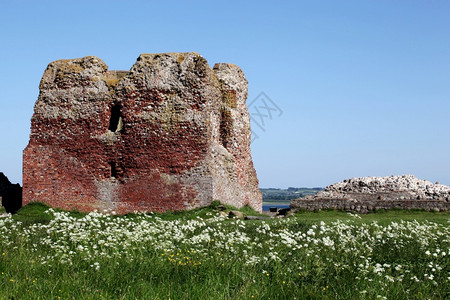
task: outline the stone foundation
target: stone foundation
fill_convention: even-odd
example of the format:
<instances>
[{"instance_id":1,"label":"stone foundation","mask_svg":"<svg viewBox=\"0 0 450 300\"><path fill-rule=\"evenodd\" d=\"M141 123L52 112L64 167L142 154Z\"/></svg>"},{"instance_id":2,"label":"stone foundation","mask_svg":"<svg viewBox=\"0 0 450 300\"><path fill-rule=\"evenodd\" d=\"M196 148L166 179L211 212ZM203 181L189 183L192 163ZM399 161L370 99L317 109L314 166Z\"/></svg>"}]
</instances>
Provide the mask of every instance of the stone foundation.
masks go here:
<instances>
[{"instance_id":1,"label":"stone foundation","mask_svg":"<svg viewBox=\"0 0 450 300\"><path fill-rule=\"evenodd\" d=\"M297 199L291 201L291 209L313 211L329 209L340 210L351 212L365 213L376 210L401 209L422 209L428 211L450 211L450 203L436 200L429 200L419 201L411 199L407 200L395 200L381 201L377 200L371 201L363 201L351 199L318 198L316 199Z\"/></svg>"}]
</instances>

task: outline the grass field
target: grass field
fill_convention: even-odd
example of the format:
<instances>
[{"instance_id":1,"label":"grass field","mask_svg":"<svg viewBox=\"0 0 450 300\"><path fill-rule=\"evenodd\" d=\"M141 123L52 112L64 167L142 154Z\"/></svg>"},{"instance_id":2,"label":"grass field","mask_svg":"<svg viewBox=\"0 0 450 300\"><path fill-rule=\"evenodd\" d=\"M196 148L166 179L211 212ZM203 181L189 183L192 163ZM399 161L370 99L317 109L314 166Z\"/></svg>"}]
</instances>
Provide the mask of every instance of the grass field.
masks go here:
<instances>
[{"instance_id":1,"label":"grass field","mask_svg":"<svg viewBox=\"0 0 450 300\"><path fill-rule=\"evenodd\" d=\"M41 204L32 204L21 209L17 215L0 218L0 299L318 299L442 299L449 297L450 267L450 214L415 211L392 211L363 215L356 215L333 211L297 214L289 218L249 221L228 219L218 214L216 202L212 207L180 213L154 214L131 214L123 216L56 211ZM244 209L245 214L254 214L250 209Z\"/></svg>"}]
</instances>

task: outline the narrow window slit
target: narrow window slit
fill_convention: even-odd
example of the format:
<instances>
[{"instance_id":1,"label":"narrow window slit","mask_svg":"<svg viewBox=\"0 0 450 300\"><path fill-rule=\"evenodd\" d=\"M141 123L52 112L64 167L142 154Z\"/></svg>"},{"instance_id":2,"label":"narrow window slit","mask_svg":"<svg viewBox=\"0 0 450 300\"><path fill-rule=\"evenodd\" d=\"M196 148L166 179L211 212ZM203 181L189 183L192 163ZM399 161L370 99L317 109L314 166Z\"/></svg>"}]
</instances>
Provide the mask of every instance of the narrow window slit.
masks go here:
<instances>
[{"instance_id":1,"label":"narrow window slit","mask_svg":"<svg viewBox=\"0 0 450 300\"><path fill-rule=\"evenodd\" d=\"M123 122L121 112L121 108L122 108L119 104L115 104L117 105L112 106L111 110L111 114L109 127L109 131L114 132L120 132L123 128Z\"/></svg>"},{"instance_id":2,"label":"narrow window slit","mask_svg":"<svg viewBox=\"0 0 450 300\"><path fill-rule=\"evenodd\" d=\"M108 162L108 163L110 167L110 178L122 179L124 175L124 169L120 162L118 163L117 163L113 161Z\"/></svg>"},{"instance_id":3,"label":"narrow window slit","mask_svg":"<svg viewBox=\"0 0 450 300\"><path fill-rule=\"evenodd\" d=\"M113 178L117 178L118 174L117 175L117 170L115 162L110 162L109 165L110 163L111 177Z\"/></svg>"}]
</instances>

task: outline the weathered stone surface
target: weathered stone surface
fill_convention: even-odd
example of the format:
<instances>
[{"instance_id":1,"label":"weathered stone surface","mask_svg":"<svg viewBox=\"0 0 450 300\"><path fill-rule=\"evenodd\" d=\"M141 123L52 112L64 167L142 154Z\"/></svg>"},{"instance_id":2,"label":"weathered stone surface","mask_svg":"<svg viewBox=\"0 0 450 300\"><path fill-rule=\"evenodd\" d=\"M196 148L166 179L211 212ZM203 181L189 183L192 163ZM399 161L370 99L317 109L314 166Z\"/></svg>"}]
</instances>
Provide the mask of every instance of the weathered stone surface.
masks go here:
<instances>
[{"instance_id":1,"label":"weathered stone surface","mask_svg":"<svg viewBox=\"0 0 450 300\"><path fill-rule=\"evenodd\" d=\"M233 218L244 219L244 214L242 212L235 210L231 210L228 215L229 218Z\"/></svg>"},{"instance_id":2,"label":"weathered stone surface","mask_svg":"<svg viewBox=\"0 0 450 300\"><path fill-rule=\"evenodd\" d=\"M385 209L398 208L449 211L450 207L450 187L424 180L418 179L412 175L405 175L401 176L379 177L370 177L354 178L345 180L327 187L313 196L308 196L291 201L291 208L296 209L316 210L319 209L339 209L364 213L376 209Z\"/></svg>"},{"instance_id":3,"label":"weathered stone surface","mask_svg":"<svg viewBox=\"0 0 450 300\"><path fill-rule=\"evenodd\" d=\"M181 210L208 205L214 200L240 207L248 205L261 212L262 199L250 152L251 131L249 114L246 106L247 92L247 82L241 69L231 64L216 64L212 70L206 60L196 53L166 53L162 54L142 54L129 72L121 71L108 71L106 63L95 57L56 61L49 64L40 83L40 92L32 118L30 141L24 152L23 178L24 190L24 202L43 201L53 206L84 211L112 209L117 212Z\"/></svg>"},{"instance_id":4,"label":"weathered stone surface","mask_svg":"<svg viewBox=\"0 0 450 300\"><path fill-rule=\"evenodd\" d=\"M12 184L6 176L0 171L0 202L3 207L5 207L6 212L11 213L15 213L22 205L22 187L18 184Z\"/></svg>"}]
</instances>

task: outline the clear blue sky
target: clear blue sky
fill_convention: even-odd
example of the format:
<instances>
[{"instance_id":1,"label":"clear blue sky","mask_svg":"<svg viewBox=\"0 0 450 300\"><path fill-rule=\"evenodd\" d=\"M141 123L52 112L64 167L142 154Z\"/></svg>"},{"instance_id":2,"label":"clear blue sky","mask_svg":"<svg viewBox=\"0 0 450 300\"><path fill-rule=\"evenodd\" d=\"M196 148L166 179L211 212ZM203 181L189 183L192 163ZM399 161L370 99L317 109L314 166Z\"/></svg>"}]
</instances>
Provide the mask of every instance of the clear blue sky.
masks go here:
<instances>
[{"instance_id":1,"label":"clear blue sky","mask_svg":"<svg viewBox=\"0 0 450 300\"><path fill-rule=\"evenodd\" d=\"M450 185L450 1L335 0L307 1L74 1L26 1L0 0L1 71L0 76L0 169L14 182L21 182L22 151L27 144L33 107L38 95L38 84L47 64L58 59L95 55L104 60L111 69L129 69L140 53L197 51L213 66L217 62L228 62L240 65L249 81L249 102L263 92L284 112L265 121L265 132L253 124L254 131L260 137L252 143L252 152L261 187L324 186L355 176L386 176L396 174L413 174L417 177Z\"/></svg>"}]
</instances>

